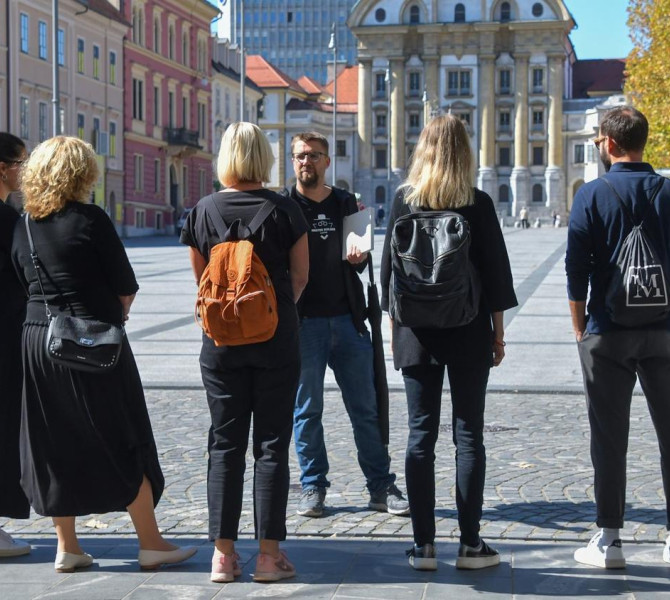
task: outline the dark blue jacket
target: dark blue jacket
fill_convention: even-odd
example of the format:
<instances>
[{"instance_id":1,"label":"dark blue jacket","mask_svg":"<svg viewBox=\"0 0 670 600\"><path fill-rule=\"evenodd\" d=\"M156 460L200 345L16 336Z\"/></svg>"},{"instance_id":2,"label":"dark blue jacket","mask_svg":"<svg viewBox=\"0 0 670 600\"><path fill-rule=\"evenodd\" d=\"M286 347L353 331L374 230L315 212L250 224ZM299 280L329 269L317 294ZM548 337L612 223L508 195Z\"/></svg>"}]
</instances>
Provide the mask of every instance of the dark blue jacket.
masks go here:
<instances>
[{"instance_id":1,"label":"dark blue jacket","mask_svg":"<svg viewBox=\"0 0 670 600\"><path fill-rule=\"evenodd\" d=\"M587 311L587 332L600 333L624 328L610 321L605 309L605 292L622 243L632 227L619 202L606 182L599 178L582 186L576 194L570 215L566 261L567 286L569 299L575 301L585 301L589 292ZM619 162L612 165L611 169L605 177L632 211L637 223L641 221L650 198L662 179L649 164ZM654 203L654 208L645 216L644 229L666 267L668 273L670 250L670 181L664 178L664 184ZM670 328L670 318L664 322L652 324L645 327L649 329Z\"/></svg>"}]
</instances>

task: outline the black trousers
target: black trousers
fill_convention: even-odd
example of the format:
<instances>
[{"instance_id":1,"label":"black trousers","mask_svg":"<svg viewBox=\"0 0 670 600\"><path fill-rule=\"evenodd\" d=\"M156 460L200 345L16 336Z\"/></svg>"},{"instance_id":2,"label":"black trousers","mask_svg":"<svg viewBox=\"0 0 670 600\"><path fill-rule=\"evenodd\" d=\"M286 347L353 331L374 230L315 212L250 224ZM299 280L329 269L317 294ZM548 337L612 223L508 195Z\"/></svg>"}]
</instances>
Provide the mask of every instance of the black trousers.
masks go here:
<instances>
[{"instance_id":1,"label":"black trousers","mask_svg":"<svg viewBox=\"0 0 670 600\"><path fill-rule=\"evenodd\" d=\"M621 528L624 522L626 483L626 462L632 394L637 376L645 395L653 424L657 435L661 457L661 470L666 503L666 520L670 521L670 451L670 330L626 330L595 334L586 334L578 346L583 374L591 434L591 456L594 469L594 482L598 527Z\"/></svg>"},{"instance_id":2,"label":"black trousers","mask_svg":"<svg viewBox=\"0 0 670 600\"><path fill-rule=\"evenodd\" d=\"M286 513L289 485L288 453L291 439L293 410L300 369L299 360L279 368L241 367L230 369L208 367L201 362L201 371L209 405L212 423L209 433L208 479L209 537L211 542L219 538L237 540L242 507L245 461L252 416L253 420L253 433L254 479L253 492L255 535L257 539L285 540L286 534Z\"/></svg>"},{"instance_id":3,"label":"black trousers","mask_svg":"<svg viewBox=\"0 0 670 600\"><path fill-rule=\"evenodd\" d=\"M435 448L439 431L445 367L438 365L419 365L402 369L407 396L409 432L405 464L407 491L415 543L419 546L434 542L436 532L435 517ZM483 439L485 400L489 371L489 367L474 364L467 366L447 366L451 392L453 442L456 447L456 499L461 542L470 546L478 546L486 466L486 457Z\"/></svg>"}]
</instances>

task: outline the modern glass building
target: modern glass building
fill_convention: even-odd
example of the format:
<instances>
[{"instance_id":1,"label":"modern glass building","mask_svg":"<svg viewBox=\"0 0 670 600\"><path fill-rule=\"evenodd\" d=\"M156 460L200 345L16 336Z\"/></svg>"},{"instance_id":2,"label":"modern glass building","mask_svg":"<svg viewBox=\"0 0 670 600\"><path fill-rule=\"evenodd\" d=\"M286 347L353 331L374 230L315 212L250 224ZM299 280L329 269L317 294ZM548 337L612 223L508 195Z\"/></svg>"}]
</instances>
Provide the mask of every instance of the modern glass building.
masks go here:
<instances>
[{"instance_id":1,"label":"modern glass building","mask_svg":"<svg viewBox=\"0 0 670 600\"><path fill-rule=\"evenodd\" d=\"M333 51L328 49L332 25L336 24L337 62L352 65L356 64L356 40L346 26L346 19L356 0L228 0L221 8L223 16L220 22L219 36L239 43L243 24L245 54L259 54L290 76L296 78L306 75L321 83L326 83L332 71ZM244 16L240 6L244 5ZM332 70L327 71L329 62Z\"/></svg>"}]
</instances>

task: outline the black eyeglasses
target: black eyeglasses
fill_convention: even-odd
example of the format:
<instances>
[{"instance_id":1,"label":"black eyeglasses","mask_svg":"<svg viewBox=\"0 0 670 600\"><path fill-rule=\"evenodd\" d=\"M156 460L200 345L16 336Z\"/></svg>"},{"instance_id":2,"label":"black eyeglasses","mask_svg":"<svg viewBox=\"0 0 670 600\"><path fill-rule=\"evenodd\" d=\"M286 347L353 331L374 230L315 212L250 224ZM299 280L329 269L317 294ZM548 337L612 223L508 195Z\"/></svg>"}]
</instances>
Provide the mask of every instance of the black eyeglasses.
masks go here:
<instances>
[{"instance_id":1,"label":"black eyeglasses","mask_svg":"<svg viewBox=\"0 0 670 600\"><path fill-rule=\"evenodd\" d=\"M299 162L303 162L307 160L314 163L319 161L322 156L327 156L327 154L322 152L316 151L306 152L292 155L293 160Z\"/></svg>"}]
</instances>

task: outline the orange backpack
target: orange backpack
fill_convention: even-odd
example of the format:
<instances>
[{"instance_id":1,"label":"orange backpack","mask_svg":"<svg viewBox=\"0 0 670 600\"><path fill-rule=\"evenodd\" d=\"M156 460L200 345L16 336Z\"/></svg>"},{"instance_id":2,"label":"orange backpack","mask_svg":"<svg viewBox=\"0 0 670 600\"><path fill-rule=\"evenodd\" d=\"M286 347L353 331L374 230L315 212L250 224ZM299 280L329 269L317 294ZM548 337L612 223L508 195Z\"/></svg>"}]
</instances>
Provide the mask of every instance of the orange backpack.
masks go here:
<instances>
[{"instance_id":1,"label":"orange backpack","mask_svg":"<svg viewBox=\"0 0 670 600\"><path fill-rule=\"evenodd\" d=\"M212 197L209 197L204 207L222 241L211 249L209 261L200 279L195 310L196 320L207 336L213 340L216 346L232 346L263 342L273 338L278 322L277 303L275 291L266 267L254 251L253 243L248 240L258 229L274 209L274 204L269 200L264 203L247 228L237 219L229 228L225 223Z\"/></svg>"}]
</instances>

